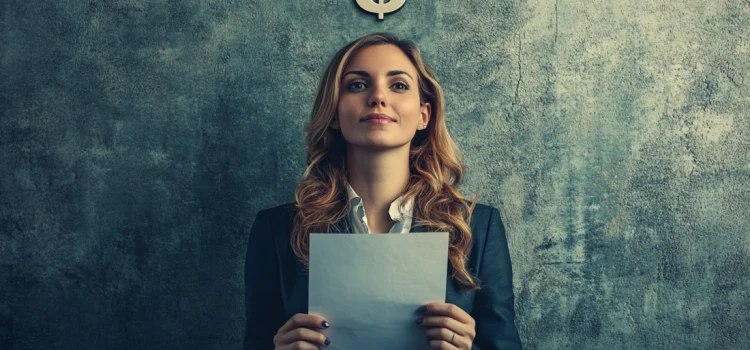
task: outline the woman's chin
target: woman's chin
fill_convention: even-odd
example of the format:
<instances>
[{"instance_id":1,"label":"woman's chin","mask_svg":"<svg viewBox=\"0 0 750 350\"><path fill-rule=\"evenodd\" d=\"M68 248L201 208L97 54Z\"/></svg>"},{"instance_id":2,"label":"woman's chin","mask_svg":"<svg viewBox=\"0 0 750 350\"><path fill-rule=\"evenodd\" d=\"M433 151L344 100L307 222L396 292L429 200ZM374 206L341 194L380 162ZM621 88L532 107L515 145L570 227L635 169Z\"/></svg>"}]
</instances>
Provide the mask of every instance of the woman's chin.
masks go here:
<instances>
[{"instance_id":1,"label":"woman's chin","mask_svg":"<svg viewBox=\"0 0 750 350\"><path fill-rule=\"evenodd\" d=\"M409 146L411 140L407 140L402 142L397 140L381 138L375 138L349 145L359 148L369 150L388 150L397 149L402 147Z\"/></svg>"}]
</instances>

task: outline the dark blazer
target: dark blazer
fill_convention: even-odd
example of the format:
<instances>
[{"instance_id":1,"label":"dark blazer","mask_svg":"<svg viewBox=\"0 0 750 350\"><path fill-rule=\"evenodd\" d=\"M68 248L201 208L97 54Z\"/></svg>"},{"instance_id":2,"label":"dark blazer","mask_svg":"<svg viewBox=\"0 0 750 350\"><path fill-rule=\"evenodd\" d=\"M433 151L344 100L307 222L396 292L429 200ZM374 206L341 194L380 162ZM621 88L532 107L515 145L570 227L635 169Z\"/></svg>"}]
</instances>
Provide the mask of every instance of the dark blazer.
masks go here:
<instances>
[{"instance_id":1,"label":"dark blazer","mask_svg":"<svg viewBox=\"0 0 750 350\"><path fill-rule=\"evenodd\" d=\"M295 314L308 312L308 276L292 250L290 240L293 219L296 211L292 203L262 210L258 213L250 231L245 264L245 289L246 325L244 337L244 349L274 349L273 338L280 327ZM476 335L472 349L491 350L522 349L521 343L514 321L514 300L511 263L504 226L497 209L480 203L476 205L470 225L473 237L473 245L467 267L481 282L482 290L471 291L460 286L451 279L452 267L448 262L446 302L457 305L473 317L476 323ZM335 226L331 233L351 232L345 216ZM426 232L424 227L414 226L411 232Z\"/></svg>"}]
</instances>

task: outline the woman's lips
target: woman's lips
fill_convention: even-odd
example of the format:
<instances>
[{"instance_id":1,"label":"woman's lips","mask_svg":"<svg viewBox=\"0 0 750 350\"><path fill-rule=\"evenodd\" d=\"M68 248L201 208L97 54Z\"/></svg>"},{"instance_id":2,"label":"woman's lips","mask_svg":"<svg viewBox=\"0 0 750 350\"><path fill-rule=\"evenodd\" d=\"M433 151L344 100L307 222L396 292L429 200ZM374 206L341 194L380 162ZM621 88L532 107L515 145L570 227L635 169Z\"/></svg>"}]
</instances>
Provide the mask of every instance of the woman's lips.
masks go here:
<instances>
[{"instance_id":1,"label":"woman's lips","mask_svg":"<svg viewBox=\"0 0 750 350\"><path fill-rule=\"evenodd\" d=\"M383 113L371 113L360 120L365 122L370 121L374 119L382 119L387 120L393 122L396 120L387 115ZM375 122L379 124L381 124L386 122Z\"/></svg>"},{"instance_id":2,"label":"woman's lips","mask_svg":"<svg viewBox=\"0 0 750 350\"><path fill-rule=\"evenodd\" d=\"M365 123L382 124L393 123L394 121L388 118L371 118L373 119L368 119L364 121Z\"/></svg>"}]
</instances>

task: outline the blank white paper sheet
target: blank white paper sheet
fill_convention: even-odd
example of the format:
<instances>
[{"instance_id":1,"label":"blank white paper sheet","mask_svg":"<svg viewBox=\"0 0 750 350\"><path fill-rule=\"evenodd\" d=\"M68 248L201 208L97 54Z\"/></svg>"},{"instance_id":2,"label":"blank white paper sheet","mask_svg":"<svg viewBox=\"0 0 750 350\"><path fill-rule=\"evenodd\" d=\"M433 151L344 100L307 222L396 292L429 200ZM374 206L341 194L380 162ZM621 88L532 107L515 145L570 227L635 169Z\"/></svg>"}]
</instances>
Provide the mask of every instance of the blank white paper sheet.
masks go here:
<instances>
[{"instance_id":1,"label":"blank white paper sheet","mask_svg":"<svg viewBox=\"0 0 750 350\"><path fill-rule=\"evenodd\" d=\"M425 336L425 329L414 323L419 316L414 312L420 306L430 302L445 302L448 255L448 232L413 232L405 234L325 234L313 233L310 237L309 313L320 315L330 322L329 329L320 331L332 341L326 349L358 350L426 350L430 349Z\"/></svg>"}]
</instances>

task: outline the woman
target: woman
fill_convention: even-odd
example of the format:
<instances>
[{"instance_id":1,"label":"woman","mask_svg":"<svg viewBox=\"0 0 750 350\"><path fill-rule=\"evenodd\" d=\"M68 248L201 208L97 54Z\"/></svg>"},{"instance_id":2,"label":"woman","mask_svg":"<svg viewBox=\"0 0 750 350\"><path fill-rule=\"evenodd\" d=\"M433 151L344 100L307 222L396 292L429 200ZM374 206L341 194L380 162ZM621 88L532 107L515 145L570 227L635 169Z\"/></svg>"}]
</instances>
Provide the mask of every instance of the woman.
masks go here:
<instances>
[{"instance_id":1,"label":"woman","mask_svg":"<svg viewBox=\"0 0 750 350\"><path fill-rule=\"evenodd\" d=\"M320 316L307 314L308 304L309 233L314 232L397 233L450 231L448 280L445 303L432 303L421 307L414 321L423 328L431 347L437 349L521 349L521 344L514 321L512 271L504 229L497 208L464 200L456 188L462 179L463 167L458 150L448 134L444 118L443 95L434 75L413 44L387 33L375 33L351 42L337 53L328 66L320 84L307 132L307 167L295 194L295 202L260 211L251 229L245 266L247 323L244 342L244 349L316 349L330 345L336 339L327 339L320 330L333 326Z\"/></svg>"}]
</instances>

